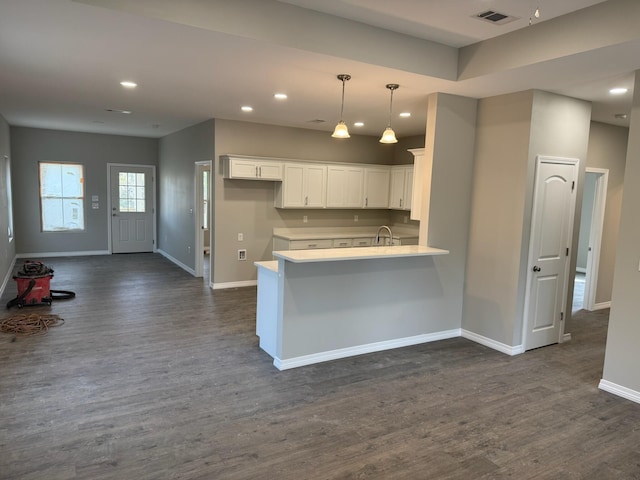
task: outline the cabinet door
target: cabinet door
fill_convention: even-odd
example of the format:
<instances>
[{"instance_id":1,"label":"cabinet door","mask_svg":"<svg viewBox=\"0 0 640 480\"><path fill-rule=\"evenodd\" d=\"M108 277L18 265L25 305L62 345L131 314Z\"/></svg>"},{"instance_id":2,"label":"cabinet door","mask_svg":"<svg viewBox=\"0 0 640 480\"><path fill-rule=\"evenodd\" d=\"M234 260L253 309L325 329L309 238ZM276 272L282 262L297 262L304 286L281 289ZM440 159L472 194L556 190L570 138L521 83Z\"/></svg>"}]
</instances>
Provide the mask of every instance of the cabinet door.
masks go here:
<instances>
[{"instance_id":1,"label":"cabinet door","mask_svg":"<svg viewBox=\"0 0 640 480\"><path fill-rule=\"evenodd\" d=\"M404 199L402 209L410 211L412 207L413 183L413 166L405 167L404 186Z\"/></svg>"},{"instance_id":2,"label":"cabinet door","mask_svg":"<svg viewBox=\"0 0 640 480\"><path fill-rule=\"evenodd\" d=\"M303 202L305 207L312 208L324 208L326 204L326 166L322 165L310 165L304 167L303 171L304 197Z\"/></svg>"},{"instance_id":3,"label":"cabinet door","mask_svg":"<svg viewBox=\"0 0 640 480\"><path fill-rule=\"evenodd\" d=\"M282 164L277 162L263 162L258 163L258 177L263 180L282 180Z\"/></svg>"},{"instance_id":4,"label":"cabinet door","mask_svg":"<svg viewBox=\"0 0 640 480\"><path fill-rule=\"evenodd\" d=\"M284 168L284 177L282 186L283 192L282 206L286 208L301 208L305 206L305 194L303 178L304 176L304 166L296 164L286 164Z\"/></svg>"},{"instance_id":5,"label":"cabinet door","mask_svg":"<svg viewBox=\"0 0 640 480\"><path fill-rule=\"evenodd\" d=\"M394 167L391 171L389 206L390 209L403 209L405 201L405 169Z\"/></svg>"},{"instance_id":6,"label":"cabinet door","mask_svg":"<svg viewBox=\"0 0 640 480\"><path fill-rule=\"evenodd\" d=\"M229 159L229 178L248 179L253 179L257 178L258 174L258 166L256 162L247 160Z\"/></svg>"},{"instance_id":7,"label":"cabinet door","mask_svg":"<svg viewBox=\"0 0 640 480\"><path fill-rule=\"evenodd\" d=\"M327 189L326 193L327 197L326 206L329 208L361 208L363 205L363 184L364 172L363 168L357 167L332 166L328 166L327 181Z\"/></svg>"},{"instance_id":8,"label":"cabinet door","mask_svg":"<svg viewBox=\"0 0 640 480\"><path fill-rule=\"evenodd\" d=\"M389 202L389 186L390 172L388 168L365 168L365 190L364 195L365 203L364 208L388 208Z\"/></svg>"}]
</instances>

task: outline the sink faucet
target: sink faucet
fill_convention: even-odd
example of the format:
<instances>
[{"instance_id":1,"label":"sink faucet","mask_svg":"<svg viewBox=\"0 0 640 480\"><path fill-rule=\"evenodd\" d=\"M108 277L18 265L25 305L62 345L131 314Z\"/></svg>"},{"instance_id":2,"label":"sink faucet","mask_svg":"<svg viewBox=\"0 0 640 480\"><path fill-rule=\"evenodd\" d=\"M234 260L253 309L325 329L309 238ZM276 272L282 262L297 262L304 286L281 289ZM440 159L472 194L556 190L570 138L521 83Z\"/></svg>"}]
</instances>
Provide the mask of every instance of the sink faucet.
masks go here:
<instances>
[{"instance_id":1,"label":"sink faucet","mask_svg":"<svg viewBox=\"0 0 640 480\"><path fill-rule=\"evenodd\" d=\"M376 245L380 245L380 231L385 229L388 233L389 237L389 245L393 245L393 235L391 230L388 226L384 225L383 225L378 228L376 235Z\"/></svg>"}]
</instances>

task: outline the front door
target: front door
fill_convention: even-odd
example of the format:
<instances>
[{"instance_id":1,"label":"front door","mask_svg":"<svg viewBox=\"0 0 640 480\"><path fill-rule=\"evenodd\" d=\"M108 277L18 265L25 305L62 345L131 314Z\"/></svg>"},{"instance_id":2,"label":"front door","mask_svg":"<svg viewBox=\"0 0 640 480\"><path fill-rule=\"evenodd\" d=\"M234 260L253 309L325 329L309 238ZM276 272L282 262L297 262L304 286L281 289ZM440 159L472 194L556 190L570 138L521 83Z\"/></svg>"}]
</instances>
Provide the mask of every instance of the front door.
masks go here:
<instances>
[{"instance_id":1,"label":"front door","mask_svg":"<svg viewBox=\"0 0 640 480\"><path fill-rule=\"evenodd\" d=\"M110 165L110 172L111 240L112 253L127 253L150 252L154 251L154 171L153 167L144 166Z\"/></svg>"},{"instance_id":2,"label":"front door","mask_svg":"<svg viewBox=\"0 0 640 480\"><path fill-rule=\"evenodd\" d=\"M528 292L525 302L525 350L558 343L563 326L564 314L564 306L566 302L569 258L574 217L578 164L576 159L561 159L546 157L538 157L535 182L529 262Z\"/></svg>"}]
</instances>

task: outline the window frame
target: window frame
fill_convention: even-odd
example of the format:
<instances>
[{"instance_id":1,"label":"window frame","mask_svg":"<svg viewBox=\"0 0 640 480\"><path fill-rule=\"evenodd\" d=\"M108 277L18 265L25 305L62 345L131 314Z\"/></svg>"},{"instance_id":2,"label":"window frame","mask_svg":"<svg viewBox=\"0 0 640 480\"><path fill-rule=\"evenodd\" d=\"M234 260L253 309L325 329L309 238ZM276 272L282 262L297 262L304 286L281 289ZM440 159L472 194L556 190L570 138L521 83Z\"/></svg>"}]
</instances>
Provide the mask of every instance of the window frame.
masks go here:
<instances>
[{"instance_id":1,"label":"window frame","mask_svg":"<svg viewBox=\"0 0 640 480\"><path fill-rule=\"evenodd\" d=\"M39 161L38 166L39 196L40 210L40 231L43 233L81 233L86 231L86 199L85 176L85 167L83 163L52 161ZM72 167L78 167L81 172L80 182L81 192L81 196L43 196L43 166L52 165ZM82 219L82 228L65 228L65 227L50 229L45 229L45 210L43 200L48 198L67 200L71 200L76 199L81 201L81 210L80 215Z\"/></svg>"}]
</instances>

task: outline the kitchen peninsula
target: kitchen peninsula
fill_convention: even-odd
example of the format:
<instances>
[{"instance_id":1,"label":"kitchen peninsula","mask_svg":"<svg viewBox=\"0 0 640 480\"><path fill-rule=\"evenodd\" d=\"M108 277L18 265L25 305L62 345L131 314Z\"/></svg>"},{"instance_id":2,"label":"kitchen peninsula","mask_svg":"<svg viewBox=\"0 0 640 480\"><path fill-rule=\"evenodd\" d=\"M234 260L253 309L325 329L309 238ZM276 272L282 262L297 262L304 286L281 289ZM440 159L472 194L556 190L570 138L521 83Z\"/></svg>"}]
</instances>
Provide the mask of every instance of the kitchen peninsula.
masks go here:
<instances>
[{"instance_id":1,"label":"kitchen peninsula","mask_svg":"<svg viewBox=\"0 0 640 480\"><path fill-rule=\"evenodd\" d=\"M307 250L274 251L273 255L278 260L254 263L258 269L258 291L256 332L260 339L260 347L274 358L274 365L281 370L366 353L390 349L458 336L460 330L447 330L442 318L427 318L425 312L433 311L432 305L441 301L442 290L437 256L449 254L447 250L415 245L403 245Z\"/></svg>"}]
</instances>

